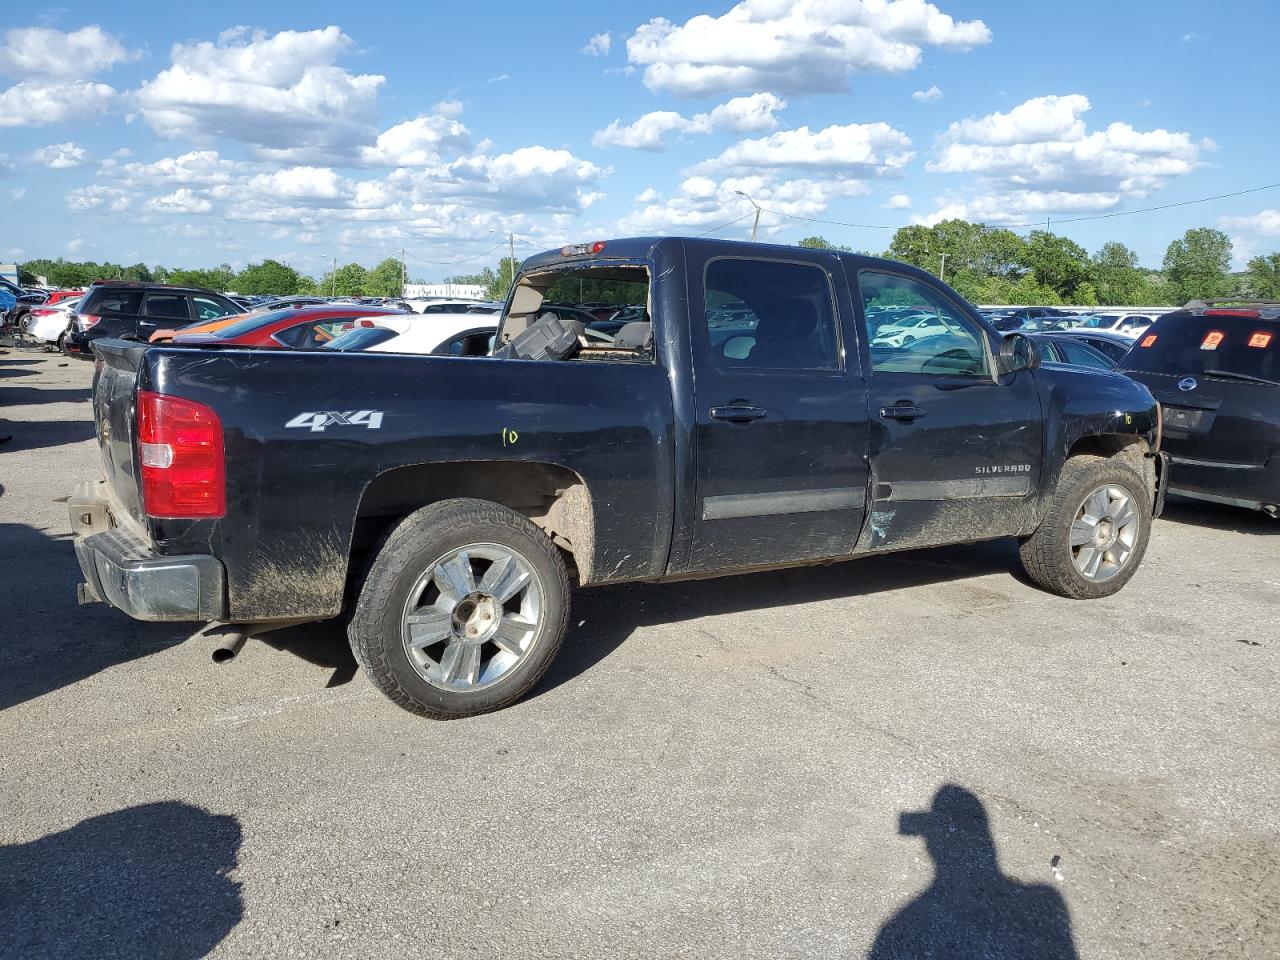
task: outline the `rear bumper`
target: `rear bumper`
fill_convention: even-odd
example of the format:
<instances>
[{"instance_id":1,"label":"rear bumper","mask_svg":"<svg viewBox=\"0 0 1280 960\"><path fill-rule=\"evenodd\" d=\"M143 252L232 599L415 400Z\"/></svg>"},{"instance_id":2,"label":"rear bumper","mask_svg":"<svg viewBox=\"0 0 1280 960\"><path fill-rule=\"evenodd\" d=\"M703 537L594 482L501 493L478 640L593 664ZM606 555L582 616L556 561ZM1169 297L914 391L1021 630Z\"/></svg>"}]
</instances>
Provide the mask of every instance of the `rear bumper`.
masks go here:
<instances>
[{"instance_id":1,"label":"rear bumper","mask_svg":"<svg viewBox=\"0 0 1280 960\"><path fill-rule=\"evenodd\" d=\"M102 601L142 621L211 621L225 618L225 569L215 557L201 555L163 556L131 531L113 525L110 503L105 496L96 495L99 484L82 485L68 502L76 553L85 581L80 590L80 602Z\"/></svg>"},{"instance_id":2,"label":"rear bumper","mask_svg":"<svg viewBox=\"0 0 1280 960\"><path fill-rule=\"evenodd\" d=\"M1231 464L1171 456L1169 492L1183 496L1259 510L1280 504L1280 457L1272 457L1265 465Z\"/></svg>"}]
</instances>

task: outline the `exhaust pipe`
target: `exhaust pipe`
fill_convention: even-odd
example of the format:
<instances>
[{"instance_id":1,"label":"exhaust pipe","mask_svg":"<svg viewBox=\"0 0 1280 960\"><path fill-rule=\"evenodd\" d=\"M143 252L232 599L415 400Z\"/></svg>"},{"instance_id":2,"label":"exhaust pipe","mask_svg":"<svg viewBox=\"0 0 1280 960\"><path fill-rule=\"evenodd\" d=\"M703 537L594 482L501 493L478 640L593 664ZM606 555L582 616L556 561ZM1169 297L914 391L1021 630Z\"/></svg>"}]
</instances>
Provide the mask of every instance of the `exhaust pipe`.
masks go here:
<instances>
[{"instance_id":1,"label":"exhaust pipe","mask_svg":"<svg viewBox=\"0 0 1280 960\"><path fill-rule=\"evenodd\" d=\"M249 635L245 630L236 628L225 629L221 640L211 653L212 661L216 664L225 664L234 659L243 647Z\"/></svg>"},{"instance_id":2,"label":"exhaust pipe","mask_svg":"<svg viewBox=\"0 0 1280 960\"><path fill-rule=\"evenodd\" d=\"M1261 509L1267 515L1273 518L1280 518L1280 505L1274 504L1264 504Z\"/></svg>"}]
</instances>

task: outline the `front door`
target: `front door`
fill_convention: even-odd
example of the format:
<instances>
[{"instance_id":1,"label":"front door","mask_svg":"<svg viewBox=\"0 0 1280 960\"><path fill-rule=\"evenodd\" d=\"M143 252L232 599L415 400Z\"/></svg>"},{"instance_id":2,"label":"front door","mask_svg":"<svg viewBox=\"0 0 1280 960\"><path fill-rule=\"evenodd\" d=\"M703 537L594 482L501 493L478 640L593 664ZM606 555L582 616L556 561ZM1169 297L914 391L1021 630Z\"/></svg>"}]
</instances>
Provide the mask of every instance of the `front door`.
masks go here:
<instances>
[{"instance_id":1,"label":"front door","mask_svg":"<svg viewBox=\"0 0 1280 960\"><path fill-rule=\"evenodd\" d=\"M944 286L921 277L868 268L857 272L855 300L864 318L871 429L872 514L859 549L885 550L996 538L1025 532L1033 521L1042 462L1042 421L1033 370L997 376L991 342L983 325ZM937 318L936 333L909 343L883 332L878 318L905 304Z\"/></svg>"},{"instance_id":2,"label":"front door","mask_svg":"<svg viewBox=\"0 0 1280 960\"><path fill-rule=\"evenodd\" d=\"M687 557L673 556L673 568L681 572L767 565L846 555L853 551L864 516L867 481L866 387L859 369L845 282L836 255L819 251L792 250L777 258L718 256L721 246L691 242L686 245L694 369L696 492L692 540Z\"/></svg>"}]
</instances>

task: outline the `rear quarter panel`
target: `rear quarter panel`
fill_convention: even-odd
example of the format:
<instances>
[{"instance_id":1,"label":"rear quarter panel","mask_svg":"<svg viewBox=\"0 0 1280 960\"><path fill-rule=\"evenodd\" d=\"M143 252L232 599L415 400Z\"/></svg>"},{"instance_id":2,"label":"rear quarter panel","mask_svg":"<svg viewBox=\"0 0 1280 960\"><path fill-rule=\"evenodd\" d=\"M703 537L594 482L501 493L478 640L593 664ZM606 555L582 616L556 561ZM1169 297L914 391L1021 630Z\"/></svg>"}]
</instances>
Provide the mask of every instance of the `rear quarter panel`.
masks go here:
<instances>
[{"instance_id":1,"label":"rear quarter panel","mask_svg":"<svg viewBox=\"0 0 1280 960\"><path fill-rule=\"evenodd\" d=\"M226 564L231 617L240 620L333 616L341 610L355 519L363 491L381 473L408 465L470 461L519 461L555 464L576 473L587 485L595 520L594 581L658 576L665 567L672 522L672 389L662 366L636 363L511 361L482 358L327 353L318 351L194 350L160 346L147 351L145 380L155 389L210 405L222 419L227 457L228 513L220 522L151 521L153 537L169 552L211 552ZM341 413L356 422L313 428L305 414Z\"/></svg>"}]
</instances>

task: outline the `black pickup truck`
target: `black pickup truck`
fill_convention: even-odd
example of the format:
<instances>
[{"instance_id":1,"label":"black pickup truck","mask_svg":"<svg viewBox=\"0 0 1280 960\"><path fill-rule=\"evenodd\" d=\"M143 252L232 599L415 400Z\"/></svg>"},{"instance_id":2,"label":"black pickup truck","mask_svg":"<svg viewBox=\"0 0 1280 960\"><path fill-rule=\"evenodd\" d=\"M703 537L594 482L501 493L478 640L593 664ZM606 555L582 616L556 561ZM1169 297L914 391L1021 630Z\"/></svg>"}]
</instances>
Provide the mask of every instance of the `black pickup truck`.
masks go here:
<instances>
[{"instance_id":1,"label":"black pickup truck","mask_svg":"<svg viewBox=\"0 0 1280 960\"><path fill-rule=\"evenodd\" d=\"M1139 566L1160 501L1160 409L1146 388L1118 374L1045 364L1025 334L997 334L961 297L927 273L895 262L824 250L682 238L647 238L571 246L526 260L505 308L493 357L460 357L176 347L99 340L93 404L106 479L82 485L69 504L86 601L103 600L138 619L280 624L346 616L352 649L374 683L405 709L436 718L476 713L509 704L537 682L559 647L569 617L570 585L669 580L840 560L937 545L1017 536L1026 573L1043 588L1074 598L1098 598L1119 591ZM608 337L586 336L541 306L586 298L647 305L644 316ZM932 334L891 348L876 337L907 308L933 317Z\"/></svg>"}]
</instances>

